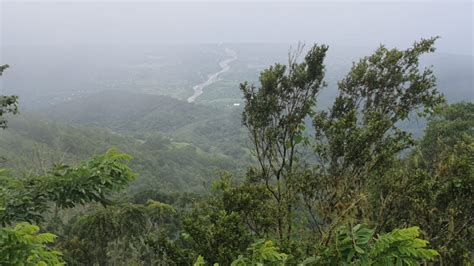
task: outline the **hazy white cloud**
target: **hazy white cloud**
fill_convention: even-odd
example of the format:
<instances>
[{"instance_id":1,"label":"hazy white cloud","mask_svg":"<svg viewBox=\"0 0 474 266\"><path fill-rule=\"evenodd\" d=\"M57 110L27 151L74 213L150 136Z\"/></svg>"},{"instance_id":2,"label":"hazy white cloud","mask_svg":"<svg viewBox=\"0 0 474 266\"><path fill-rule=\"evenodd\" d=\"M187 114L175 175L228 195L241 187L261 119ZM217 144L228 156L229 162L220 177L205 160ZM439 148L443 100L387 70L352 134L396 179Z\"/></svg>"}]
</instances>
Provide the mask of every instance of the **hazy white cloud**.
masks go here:
<instances>
[{"instance_id":1,"label":"hazy white cloud","mask_svg":"<svg viewBox=\"0 0 474 266\"><path fill-rule=\"evenodd\" d=\"M206 42L292 42L299 41L328 43L333 45L364 46L372 47L381 43L393 46L407 46L419 38L438 35L442 37L437 46L440 51L465 54L472 54L473 42L473 2L420 1L416 2L388 2L334 1L330 2L316 1L307 2L239 1L176 1L172 2L160 1L116 1L108 0L99 2L63 0L59 2L31 1L27 2L4 0L1 6L1 30L0 43L5 44L65 44L70 45L114 43L129 44L143 44L183 42L199 43Z\"/></svg>"}]
</instances>

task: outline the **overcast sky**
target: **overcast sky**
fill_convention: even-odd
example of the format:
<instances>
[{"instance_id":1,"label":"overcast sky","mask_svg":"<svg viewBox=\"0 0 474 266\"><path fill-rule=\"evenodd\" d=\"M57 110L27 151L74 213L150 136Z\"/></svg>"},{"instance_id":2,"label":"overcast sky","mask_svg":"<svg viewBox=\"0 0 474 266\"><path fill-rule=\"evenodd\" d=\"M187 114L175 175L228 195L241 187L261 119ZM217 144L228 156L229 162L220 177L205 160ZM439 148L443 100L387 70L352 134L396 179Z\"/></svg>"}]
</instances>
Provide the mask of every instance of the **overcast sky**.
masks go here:
<instances>
[{"instance_id":1,"label":"overcast sky","mask_svg":"<svg viewBox=\"0 0 474 266\"><path fill-rule=\"evenodd\" d=\"M0 43L4 45L15 44L62 44L66 45L124 44L188 43L241 42L320 42L332 45L373 47L381 43L391 46L406 47L419 38L438 35L443 38L437 43L438 51L459 54L473 54L473 5L471 1L457 2L450 1L440 2L427 1L413 2L404 1L394 2L385 1L373 2L347 1L325 2L321 1L305 2L281 2L261 1L257 3L246 1L235 2L229 1L210 2L194 1L157 2L147 1L103 1L99 3L63 0L56 2L35 1L23 2L8 0L0 0L1 16L1 28Z\"/></svg>"}]
</instances>

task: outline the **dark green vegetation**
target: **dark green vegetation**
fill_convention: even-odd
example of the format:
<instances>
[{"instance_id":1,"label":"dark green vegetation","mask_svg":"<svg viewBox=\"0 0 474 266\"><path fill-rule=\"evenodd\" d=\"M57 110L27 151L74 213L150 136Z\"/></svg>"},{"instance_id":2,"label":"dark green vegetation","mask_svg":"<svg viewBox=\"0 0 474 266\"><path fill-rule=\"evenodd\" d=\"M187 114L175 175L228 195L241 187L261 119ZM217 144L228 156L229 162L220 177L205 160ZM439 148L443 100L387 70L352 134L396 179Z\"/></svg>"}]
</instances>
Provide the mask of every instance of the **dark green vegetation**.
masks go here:
<instances>
[{"instance_id":1,"label":"dark green vegetation","mask_svg":"<svg viewBox=\"0 0 474 266\"><path fill-rule=\"evenodd\" d=\"M169 139L159 132L144 133L138 137L132 137L96 127L72 126L41 119L36 116L21 113L9 120L9 128L0 132L0 154L6 159L1 162L4 167L15 169L17 176L30 173L43 174L55 163L75 163L88 158L92 155L105 152L109 147L115 147L135 158L129 165L139 174L137 181L132 183L129 189L135 191L150 189L162 191L203 191L207 185L203 186L205 182L209 182L209 178L216 175L217 170L222 169L234 172L241 172L244 168L243 162L218 152L207 152L198 146L187 142Z\"/></svg>"},{"instance_id":2,"label":"dark green vegetation","mask_svg":"<svg viewBox=\"0 0 474 266\"><path fill-rule=\"evenodd\" d=\"M119 133L133 136L139 139L144 138L149 135L154 135L158 133L177 142L192 143L207 152L215 152L229 156L235 159L242 158L249 159L246 153L245 134L241 126L240 118L241 108L231 108L215 107L191 104L165 96L140 94L123 91L105 91L76 101L68 102L43 110L47 118L57 121L107 128Z\"/></svg>"},{"instance_id":3,"label":"dark green vegetation","mask_svg":"<svg viewBox=\"0 0 474 266\"><path fill-rule=\"evenodd\" d=\"M0 150L5 157L2 164L16 171L1 170L0 211L0 260L13 264L57 264L63 261L72 265L236 265L417 265L423 263L450 265L469 264L474 258L474 218L472 212L474 205L474 103L464 102L448 105L438 90L432 69L419 66L420 55L434 52L435 38L419 41L406 50L380 48L355 63L338 85L338 93L328 109L318 110L318 95L325 90L325 58L329 47L314 45L302 59L298 48L287 65L277 64L262 71L258 84L241 83L244 109L200 106L185 103L166 97L120 92L104 92L41 111L44 119L26 113L9 118L9 127L1 132ZM409 119L418 116L429 119L424 134L418 141L402 126ZM133 158L114 149L103 152L112 145Z\"/></svg>"}]
</instances>

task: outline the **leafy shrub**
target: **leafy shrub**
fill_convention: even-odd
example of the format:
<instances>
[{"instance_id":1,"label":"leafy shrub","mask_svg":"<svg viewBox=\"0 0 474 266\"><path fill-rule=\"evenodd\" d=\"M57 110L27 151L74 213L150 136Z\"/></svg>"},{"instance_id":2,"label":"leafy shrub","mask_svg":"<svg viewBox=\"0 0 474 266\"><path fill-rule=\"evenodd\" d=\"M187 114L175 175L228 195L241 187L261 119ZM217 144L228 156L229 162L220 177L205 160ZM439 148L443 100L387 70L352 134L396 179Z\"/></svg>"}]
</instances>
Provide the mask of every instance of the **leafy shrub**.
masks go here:
<instances>
[{"instance_id":1,"label":"leafy shrub","mask_svg":"<svg viewBox=\"0 0 474 266\"><path fill-rule=\"evenodd\" d=\"M25 222L17 224L14 228L0 228L0 260L3 265L62 265L61 253L53 249L48 248L46 244L54 242L56 235L49 233L39 233L39 227Z\"/></svg>"}]
</instances>

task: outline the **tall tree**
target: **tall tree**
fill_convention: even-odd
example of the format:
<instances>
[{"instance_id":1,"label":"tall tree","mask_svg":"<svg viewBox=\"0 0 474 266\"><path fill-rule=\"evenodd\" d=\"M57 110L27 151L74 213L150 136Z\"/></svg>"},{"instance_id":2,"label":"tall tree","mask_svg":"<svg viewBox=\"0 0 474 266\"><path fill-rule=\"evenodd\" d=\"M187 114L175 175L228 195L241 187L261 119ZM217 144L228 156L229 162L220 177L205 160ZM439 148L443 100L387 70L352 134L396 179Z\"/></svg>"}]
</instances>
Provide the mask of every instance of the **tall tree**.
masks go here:
<instances>
[{"instance_id":1,"label":"tall tree","mask_svg":"<svg viewBox=\"0 0 474 266\"><path fill-rule=\"evenodd\" d=\"M323 63L328 47L324 45L314 45L309 51L301 63L296 62L302 51L302 46L299 46L295 53L290 53L288 65L277 64L263 71L260 76L260 87L243 83L240 87L245 99L245 106L242 116L243 124L248 130L254 153L258 161L258 167L250 169L250 174L254 182L263 182L268 190L273 196L278 212L275 218L278 238L281 242L291 240L293 219L292 215L295 199L295 192L292 182L298 147L302 140L302 133L304 129L304 120L313 110L315 103L315 96L324 85L323 81L325 70Z\"/></svg>"},{"instance_id":2,"label":"tall tree","mask_svg":"<svg viewBox=\"0 0 474 266\"><path fill-rule=\"evenodd\" d=\"M412 113L418 111L419 115L430 114L434 108L444 101L436 88L436 79L431 68L420 69L419 64L420 56L434 51L436 37L415 42L413 46L405 50L391 49L381 46L371 55L355 63L345 78L338 83L339 94L330 110L316 113L313 118L313 125L316 131L314 148L318 163L312 172L302 179L301 187L304 200L318 228L325 227L331 232L346 216L361 220L365 219L363 204L366 200L368 184L380 181L400 152L414 145L412 136L398 126L400 122L409 118Z\"/></svg>"}]
</instances>

